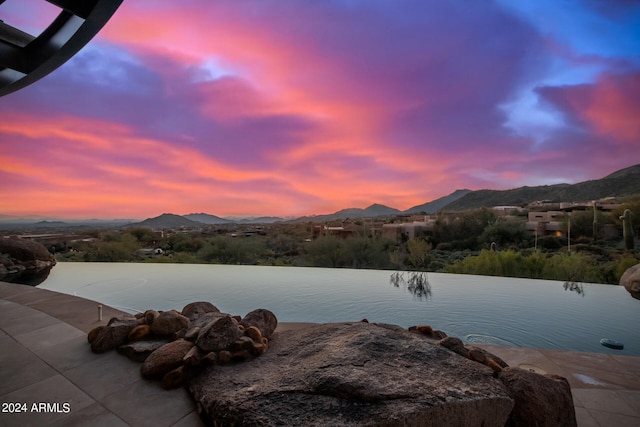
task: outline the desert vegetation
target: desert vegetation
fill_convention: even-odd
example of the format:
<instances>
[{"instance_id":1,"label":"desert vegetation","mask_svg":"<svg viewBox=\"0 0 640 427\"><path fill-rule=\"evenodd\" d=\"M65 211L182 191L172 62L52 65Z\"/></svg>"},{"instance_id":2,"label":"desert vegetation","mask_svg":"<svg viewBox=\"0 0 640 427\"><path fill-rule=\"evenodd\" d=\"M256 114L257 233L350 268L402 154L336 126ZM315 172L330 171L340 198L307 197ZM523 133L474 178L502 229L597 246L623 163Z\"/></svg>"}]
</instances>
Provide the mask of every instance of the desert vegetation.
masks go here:
<instances>
[{"instance_id":1,"label":"desert vegetation","mask_svg":"<svg viewBox=\"0 0 640 427\"><path fill-rule=\"evenodd\" d=\"M59 247L55 254L60 261L202 263L384 269L400 271L439 272L503 276L567 281L617 284L626 268L640 262L639 250L631 249L623 237L621 218L626 210L640 212L640 199L631 199L617 211L608 213L597 212L595 219L593 212L576 212L571 216L570 236L536 236L524 228L524 220L520 217L504 219L489 209L478 209L439 215L431 232L424 236L391 240L372 230L365 221L355 221L355 232L346 237L334 235L313 235L314 223L279 223L261 227L229 225L213 227L198 231L166 230L162 233L143 227L125 228L121 230L84 230L83 234L89 237L74 242L63 250ZM603 237L598 230L608 224L620 231L613 236Z\"/></svg>"}]
</instances>

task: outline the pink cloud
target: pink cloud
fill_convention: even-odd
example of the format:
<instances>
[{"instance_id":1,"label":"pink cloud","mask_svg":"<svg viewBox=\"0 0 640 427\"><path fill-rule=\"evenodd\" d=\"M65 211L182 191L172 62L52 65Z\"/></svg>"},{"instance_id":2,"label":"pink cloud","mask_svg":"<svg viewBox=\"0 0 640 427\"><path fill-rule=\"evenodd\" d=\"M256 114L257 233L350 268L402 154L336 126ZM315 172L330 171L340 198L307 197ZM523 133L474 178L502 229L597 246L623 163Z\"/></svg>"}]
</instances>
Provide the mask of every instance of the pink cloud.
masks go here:
<instances>
[{"instance_id":1,"label":"pink cloud","mask_svg":"<svg viewBox=\"0 0 640 427\"><path fill-rule=\"evenodd\" d=\"M502 188L602 176L626 164L624 158L606 164L592 160L613 144L623 145L637 135L637 106L626 94L639 90L633 84L606 76L594 86L541 88L540 95L580 126L586 137L569 126L556 131L553 142L541 147L532 139L511 134L505 127L506 115L499 107L548 66L547 55L566 55L560 40L550 47L548 39L492 2L477 2L461 8L445 2L407 1L400 6L374 1L350 5L335 2L212 2L192 0L180 3L140 1L125 2L97 38L71 61L37 84L0 101L0 174L11 186L0 189L0 199L22 201L0 204L0 213L65 210L67 215L87 215L92 210L117 215L152 216L164 211L288 215L320 213L377 202L403 209L446 195L458 188ZM594 57L589 62L607 68L613 62ZM588 170L575 166L559 169L570 160Z\"/></svg>"},{"instance_id":2,"label":"pink cloud","mask_svg":"<svg viewBox=\"0 0 640 427\"><path fill-rule=\"evenodd\" d=\"M605 137L610 137L613 143L637 146L637 142L640 137L640 98L628 95L640 93L640 72L620 75L603 75L596 83L565 87L545 88L539 90L545 97L558 106L567 114L581 125Z\"/></svg>"}]
</instances>

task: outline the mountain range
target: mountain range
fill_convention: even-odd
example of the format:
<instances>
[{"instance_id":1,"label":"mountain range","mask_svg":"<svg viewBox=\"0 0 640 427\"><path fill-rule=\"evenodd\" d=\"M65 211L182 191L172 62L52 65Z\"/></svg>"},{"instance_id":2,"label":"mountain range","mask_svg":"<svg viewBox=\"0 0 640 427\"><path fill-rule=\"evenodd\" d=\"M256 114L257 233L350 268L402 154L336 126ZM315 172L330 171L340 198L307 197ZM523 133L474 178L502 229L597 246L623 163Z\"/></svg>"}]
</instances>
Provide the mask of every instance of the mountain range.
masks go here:
<instances>
[{"instance_id":1,"label":"mountain range","mask_svg":"<svg viewBox=\"0 0 640 427\"><path fill-rule=\"evenodd\" d=\"M454 211L497 206L522 206L540 200L547 200L553 202L575 202L596 200L608 197L621 197L640 194L640 164L614 172L600 179L571 184L561 184L529 187L525 186L507 190L476 190L460 189L447 196L402 211L398 209L375 203L365 208L346 208L330 214L307 216L287 220L279 217L266 217L241 220L245 223L301 222L311 221L321 222L351 218L368 218L406 214L431 214L440 211ZM241 221L223 218L208 214L201 213L184 215L181 220L173 220L174 226L195 226L203 224L216 224L237 223ZM158 223L169 223L169 213L134 224L159 227Z\"/></svg>"},{"instance_id":2,"label":"mountain range","mask_svg":"<svg viewBox=\"0 0 640 427\"><path fill-rule=\"evenodd\" d=\"M522 206L540 200L548 200L552 202L576 202L596 200L608 197L620 197L640 195L640 164L617 171L600 179L586 181L574 184L561 184L529 187L525 186L507 190L490 190L486 189L473 191L466 189L457 190L449 195L402 211L398 209L375 203L365 208L346 208L330 214L309 216L294 218L268 217L248 218L225 218L205 213L193 213L185 215L179 215L168 213L139 222L126 221L127 226L142 226L156 228L198 227L204 224L210 225L287 222L302 222L307 221L322 222L350 218L368 218L406 214L430 214L441 211L458 211L485 207L502 206ZM57 227L65 225L78 225L77 221L72 222L50 221L7 221L0 218L0 225L28 224L32 227ZM98 220L88 220L87 224L98 225ZM124 221L118 219L117 224L124 225ZM112 224L117 221L111 220L103 223Z\"/></svg>"},{"instance_id":3,"label":"mountain range","mask_svg":"<svg viewBox=\"0 0 640 427\"><path fill-rule=\"evenodd\" d=\"M577 202L597 200L609 197L622 197L640 194L640 164L617 171L600 179L586 181L574 184L560 184L530 187L526 186L508 190L483 190L473 191L458 199L446 205L446 210L455 211L477 208L509 205L514 206L521 206L539 200L548 200L554 202Z\"/></svg>"}]
</instances>

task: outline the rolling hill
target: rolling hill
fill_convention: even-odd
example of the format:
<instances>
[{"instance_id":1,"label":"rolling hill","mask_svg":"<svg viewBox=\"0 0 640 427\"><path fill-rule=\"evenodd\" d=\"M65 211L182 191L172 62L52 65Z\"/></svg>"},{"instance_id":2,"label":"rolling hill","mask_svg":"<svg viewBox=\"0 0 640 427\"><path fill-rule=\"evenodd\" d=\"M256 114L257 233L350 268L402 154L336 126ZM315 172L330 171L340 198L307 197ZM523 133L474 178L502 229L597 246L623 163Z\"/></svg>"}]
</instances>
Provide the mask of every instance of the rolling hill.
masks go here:
<instances>
[{"instance_id":1,"label":"rolling hill","mask_svg":"<svg viewBox=\"0 0 640 427\"><path fill-rule=\"evenodd\" d=\"M423 212L429 214L434 213L440 210L446 206L463 197L467 194L471 192L471 190L465 189L460 189L462 190L457 190L453 193L447 196L442 197L438 199L419 205L413 207L403 211L403 213L410 214L419 213Z\"/></svg>"},{"instance_id":2,"label":"rolling hill","mask_svg":"<svg viewBox=\"0 0 640 427\"><path fill-rule=\"evenodd\" d=\"M549 200L553 202L574 202L595 200L610 197L621 197L640 194L640 164L615 172L601 179L586 181L574 184L560 184L530 187L526 186L508 190L481 190L469 192L462 197L443 207L443 209L454 211L505 205L520 206L539 200Z\"/></svg>"},{"instance_id":3,"label":"rolling hill","mask_svg":"<svg viewBox=\"0 0 640 427\"><path fill-rule=\"evenodd\" d=\"M140 222L128 224L129 227L147 227L155 229L167 228L196 227L205 225L202 223L190 220L182 216L168 213L165 213L160 216L146 219Z\"/></svg>"},{"instance_id":4,"label":"rolling hill","mask_svg":"<svg viewBox=\"0 0 640 427\"><path fill-rule=\"evenodd\" d=\"M193 213L191 214L183 215L184 218L197 222L205 224L225 224L232 223L233 221L213 215L204 213Z\"/></svg>"}]
</instances>

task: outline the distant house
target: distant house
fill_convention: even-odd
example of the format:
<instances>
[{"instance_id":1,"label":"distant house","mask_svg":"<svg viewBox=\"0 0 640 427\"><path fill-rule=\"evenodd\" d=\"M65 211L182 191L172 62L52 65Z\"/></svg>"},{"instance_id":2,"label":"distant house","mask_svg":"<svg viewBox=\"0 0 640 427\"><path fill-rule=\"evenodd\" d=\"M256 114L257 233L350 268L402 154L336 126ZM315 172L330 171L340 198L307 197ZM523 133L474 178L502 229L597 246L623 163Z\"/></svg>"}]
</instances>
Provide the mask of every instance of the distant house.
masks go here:
<instances>
[{"instance_id":1,"label":"distant house","mask_svg":"<svg viewBox=\"0 0 640 427\"><path fill-rule=\"evenodd\" d=\"M419 222L417 221L409 223L400 223L382 224L382 236L395 241L398 242L402 240L407 240L432 234L434 227L435 221L431 220L427 220Z\"/></svg>"},{"instance_id":2,"label":"distant house","mask_svg":"<svg viewBox=\"0 0 640 427\"><path fill-rule=\"evenodd\" d=\"M529 211L525 228L533 233L537 232L538 235L545 236L550 235L560 237L566 236L566 227L564 224L571 215L571 212L591 210L595 208L601 211L610 211L619 208L621 205L615 202L613 198L600 199L602 200L583 202L564 202L556 203L558 210L536 211ZM606 236L609 237L615 236L617 232L615 228L608 224L603 227L602 233Z\"/></svg>"},{"instance_id":3,"label":"distant house","mask_svg":"<svg viewBox=\"0 0 640 427\"><path fill-rule=\"evenodd\" d=\"M511 215L515 214L521 210L521 208L517 206L495 206L491 209L499 216L504 216Z\"/></svg>"},{"instance_id":4,"label":"distant house","mask_svg":"<svg viewBox=\"0 0 640 427\"><path fill-rule=\"evenodd\" d=\"M566 217L566 213L561 211L544 211L542 212L529 212L527 221L525 224L525 228L533 233L536 233L541 236L551 235L559 237L564 236L565 232L563 225L563 222Z\"/></svg>"},{"instance_id":5,"label":"distant house","mask_svg":"<svg viewBox=\"0 0 640 427\"><path fill-rule=\"evenodd\" d=\"M324 235L338 236L339 237L345 238L349 237L353 235L354 231L353 229L348 229L343 226L325 226L324 229Z\"/></svg>"},{"instance_id":6,"label":"distant house","mask_svg":"<svg viewBox=\"0 0 640 427\"><path fill-rule=\"evenodd\" d=\"M328 225L321 226L317 225L313 227L313 232L312 236L314 239L320 236L335 236L339 237L346 238L353 236L354 232L354 228L346 228L343 226L326 226Z\"/></svg>"}]
</instances>

